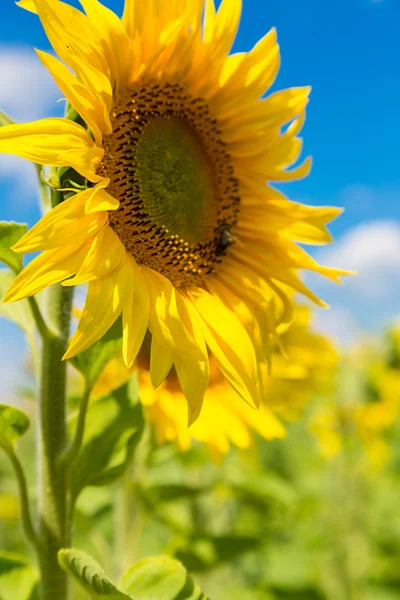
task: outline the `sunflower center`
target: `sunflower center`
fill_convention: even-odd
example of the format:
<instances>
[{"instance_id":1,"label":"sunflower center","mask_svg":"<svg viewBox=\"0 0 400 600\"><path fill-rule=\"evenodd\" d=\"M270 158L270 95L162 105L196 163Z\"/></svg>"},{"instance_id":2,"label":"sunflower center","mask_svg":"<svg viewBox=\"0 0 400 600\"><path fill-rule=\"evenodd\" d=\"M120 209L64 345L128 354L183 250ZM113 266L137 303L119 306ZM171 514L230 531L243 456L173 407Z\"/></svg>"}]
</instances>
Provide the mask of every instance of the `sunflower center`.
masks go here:
<instances>
[{"instance_id":1,"label":"sunflower center","mask_svg":"<svg viewBox=\"0 0 400 600\"><path fill-rule=\"evenodd\" d=\"M127 249L138 262L158 271L170 279L175 286L184 288L193 285L203 285L206 277L214 272L235 239L232 234L237 220L240 202L239 184L216 121L212 117L206 100L187 95L180 84L161 84L151 81L126 90L115 99L111 114L113 133L104 139L105 152L101 170L103 175L111 179L109 192L120 201L119 209L109 213L111 225Z\"/></svg>"},{"instance_id":2,"label":"sunflower center","mask_svg":"<svg viewBox=\"0 0 400 600\"><path fill-rule=\"evenodd\" d=\"M186 240L188 244L196 244L209 237L212 222L213 200L214 193L213 184L213 173L206 154L196 134L183 119L156 117L147 123L137 147L137 174L141 187L143 203L151 218L174 234Z\"/></svg>"}]
</instances>

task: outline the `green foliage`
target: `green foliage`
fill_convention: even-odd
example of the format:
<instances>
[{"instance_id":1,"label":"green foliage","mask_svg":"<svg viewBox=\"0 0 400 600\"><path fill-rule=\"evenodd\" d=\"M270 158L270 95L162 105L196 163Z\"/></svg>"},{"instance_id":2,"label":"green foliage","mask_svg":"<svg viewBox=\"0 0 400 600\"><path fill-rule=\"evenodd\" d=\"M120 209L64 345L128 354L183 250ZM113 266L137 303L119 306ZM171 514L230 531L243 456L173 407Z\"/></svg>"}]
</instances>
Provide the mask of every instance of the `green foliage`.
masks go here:
<instances>
[{"instance_id":1,"label":"green foliage","mask_svg":"<svg viewBox=\"0 0 400 600\"><path fill-rule=\"evenodd\" d=\"M151 485L140 491L150 500L152 505L177 501L186 498L194 498L206 492L207 490L207 486L197 486L174 483L169 484L157 484Z\"/></svg>"},{"instance_id":2,"label":"green foliage","mask_svg":"<svg viewBox=\"0 0 400 600\"><path fill-rule=\"evenodd\" d=\"M183 565L178 561L166 556L160 556L156 557L151 557L140 561L128 569L122 578L120 585L121 589L130 594L130 596L136 600L205 600L206 598L199 588L194 582L187 572Z\"/></svg>"},{"instance_id":3,"label":"green foliage","mask_svg":"<svg viewBox=\"0 0 400 600\"><path fill-rule=\"evenodd\" d=\"M22 411L14 407L5 405L0 405L0 447L6 450L11 450L16 440L26 432L29 426L29 419Z\"/></svg>"},{"instance_id":4,"label":"green foliage","mask_svg":"<svg viewBox=\"0 0 400 600\"><path fill-rule=\"evenodd\" d=\"M77 458L78 468L74 469L72 475L72 494L75 499L85 486L99 486L108 485L122 476L129 465L144 428L144 420L141 406L134 383L127 383L107 396L91 403L88 413L83 445Z\"/></svg>"},{"instance_id":5,"label":"green foliage","mask_svg":"<svg viewBox=\"0 0 400 600\"><path fill-rule=\"evenodd\" d=\"M260 546L261 540L251 536L233 534L229 535L214 536L210 535L190 539L186 548L180 548L175 555L187 566L189 570L197 572L205 572L219 567L222 563L229 562L248 552L256 549Z\"/></svg>"},{"instance_id":6,"label":"green foliage","mask_svg":"<svg viewBox=\"0 0 400 600\"><path fill-rule=\"evenodd\" d=\"M0 552L0 600L34 600L37 588L38 574L36 570L26 562L24 558L15 554Z\"/></svg>"},{"instance_id":7,"label":"green foliage","mask_svg":"<svg viewBox=\"0 0 400 600\"><path fill-rule=\"evenodd\" d=\"M59 552L58 557L60 566L78 582L93 600L206 600L205 596L189 575L181 563L166 556L151 557L140 561L129 568L123 576L118 588L112 583L98 563L86 553L73 549L64 549Z\"/></svg>"},{"instance_id":8,"label":"green foliage","mask_svg":"<svg viewBox=\"0 0 400 600\"><path fill-rule=\"evenodd\" d=\"M73 549L64 549L59 552L58 557L60 566L77 581L85 590L93 600L101 600L105 599L112 600L131 600L131 598L120 591L117 588L107 577L105 573L98 563L86 553Z\"/></svg>"},{"instance_id":9,"label":"green foliage","mask_svg":"<svg viewBox=\"0 0 400 600\"><path fill-rule=\"evenodd\" d=\"M94 344L85 351L72 358L71 362L78 371L84 376L86 383L89 388L95 384L103 370L110 360L122 348L122 328L121 319L119 318L100 340Z\"/></svg>"},{"instance_id":10,"label":"green foliage","mask_svg":"<svg viewBox=\"0 0 400 600\"><path fill-rule=\"evenodd\" d=\"M246 502L258 504L264 506L272 501L276 502L287 508L293 508L296 501L296 494L292 486L280 476L268 470L258 470L254 468L248 469L244 464L243 469L228 474L227 482Z\"/></svg>"},{"instance_id":11,"label":"green foliage","mask_svg":"<svg viewBox=\"0 0 400 600\"><path fill-rule=\"evenodd\" d=\"M22 267L22 255L13 251L11 249L17 242L27 231L27 225L13 222L0 221L0 262L2 262L15 271L20 271Z\"/></svg>"},{"instance_id":12,"label":"green foliage","mask_svg":"<svg viewBox=\"0 0 400 600\"><path fill-rule=\"evenodd\" d=\"M14 323L24 331L28 339L32 349L35 350L35 337L36 327L35 322L29 302L26 298L17 302L6 303L6 304L0 302L0 316L5 318ZM10 272L5 270L0 270L0 298L2 299L10 286L14 279L14 275Z\"/></svg>"}]
</instances>

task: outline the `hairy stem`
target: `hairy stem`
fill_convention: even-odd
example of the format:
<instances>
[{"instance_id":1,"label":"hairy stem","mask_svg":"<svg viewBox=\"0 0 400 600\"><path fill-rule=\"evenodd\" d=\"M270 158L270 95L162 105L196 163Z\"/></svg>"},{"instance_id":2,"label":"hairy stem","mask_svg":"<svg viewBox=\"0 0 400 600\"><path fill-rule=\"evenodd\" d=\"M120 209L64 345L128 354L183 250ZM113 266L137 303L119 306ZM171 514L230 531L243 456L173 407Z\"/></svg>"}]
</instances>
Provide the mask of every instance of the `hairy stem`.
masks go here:
<instances>
[{"instance_id":1,"label":"hairy stem","mask_svg":"<svg viewBox=\"0 0 400 600\"><path fill-rule=\"evenodd\" d=\"M86 386L80 402L77 424L74 437L70 445L64 453L60 457L60 462L64 463L67 467L71 468L74 461L78 455L82 444L84 435L87 411L91 392L91 387Z\"/></svg>"},{"instance_id":2,"label":"hairy stem","mask_svg":"<svg viewBox=\"0 0 400 600\"><path fill-rule=\"evenodd\" d=\"M58 549L70 546L69 499L68 473L63 462L59 460L64 451L67 439L66 424L66 363L62 361L68 341L72 301L72 288L63 288L60 284L49 288L48 303L48 322L51 333L43 341L39 420L38 428L39 488L39 522L41 545L40 558L41 581L40 600L66 600L68 595L66 574L60 568L57 561Z\"/></svg>"},{"instance_id":3,"label":"hairy stem","mask_svg":"<svg viewBox=\"0 0 400 600\"><path fill-rule=\"evenodd\" d=\"M42 315L36 300L33 296L27 298L29 302L36 325L42 339L44 340L49 336L49 331L45 322Z\"/></svg>"}]
</instances>

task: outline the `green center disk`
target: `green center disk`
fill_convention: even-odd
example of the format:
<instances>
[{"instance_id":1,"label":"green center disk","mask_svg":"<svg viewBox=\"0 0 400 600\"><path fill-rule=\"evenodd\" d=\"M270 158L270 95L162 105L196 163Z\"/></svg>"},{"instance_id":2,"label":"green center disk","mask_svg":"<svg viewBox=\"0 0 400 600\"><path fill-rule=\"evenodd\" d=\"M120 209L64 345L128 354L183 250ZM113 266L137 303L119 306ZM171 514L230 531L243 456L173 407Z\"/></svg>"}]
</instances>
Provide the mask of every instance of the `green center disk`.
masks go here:
<instances>
[{"instance_id":1,"label":"green center disk","mask_svg":"<svg viewBox=\"0 0 400 600\"><path fill-rule=\"evenodd\" d=\"M214 174L207 155L197 134L186 122L178 118L156 117L147 123L137 148L137 174L145 207L152 219L158 224L165 227L171 235L177 235L190 245L206 241L213 234L214 208Z\"/></svg>"}]
</instances>

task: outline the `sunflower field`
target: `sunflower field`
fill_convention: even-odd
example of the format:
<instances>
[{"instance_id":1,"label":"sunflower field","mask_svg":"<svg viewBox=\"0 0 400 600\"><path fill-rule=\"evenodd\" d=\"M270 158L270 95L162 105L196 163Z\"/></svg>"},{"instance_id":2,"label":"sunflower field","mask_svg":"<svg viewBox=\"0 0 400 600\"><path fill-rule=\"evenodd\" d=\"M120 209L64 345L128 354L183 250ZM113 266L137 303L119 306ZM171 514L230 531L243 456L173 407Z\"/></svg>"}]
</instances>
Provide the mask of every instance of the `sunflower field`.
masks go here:
<instances>
[{"instance_id":1,"label":"sunflower field","mask_svg":"<svg viewBox=\"0 0 400 600\"><path fill-rule=\"evenodd\" d=\"M332 234L340 225L342 208L304 200L305 190L296 183L309 175L312 163L299 136L305 124L311 87L297 84L296 63L290 77L297 85L276 85L281 59L276 28L266 28L246 50L238 34L244 0L64 0L22 0L0 13L5 41L8 17L30 25L45 49L25 47L0 59L0 147L0 175L5 182L16 172L16 199L0 180L4 217L0 224L0 321L2 326L0 384L0 600L400 600L400 322L385 307L390 288L399 283L400 230L393 221L369 225L367 244L359 231L335 248ZM352 292L359 276L362 299L352 313L341 306L335 283ZM354 331L356 316L374 318L369 302L374 300L386 317ZM357 8L368 27L386 0L366 1L369 7ZM58 89L58 100L45 109L42 78ZM32 108L39 97L35 118L25 118L24 103ZM362 195L364 209L372 199L353 185L351 196ZM265 2L249 0L262 15ZM333 317L320 318L330 301ZM23 94L28 78L34 78L30 94ZM252 29L263 23L252 12ZM282 23L296 24L283 10Z\"/></svg>"}]
</instances>

